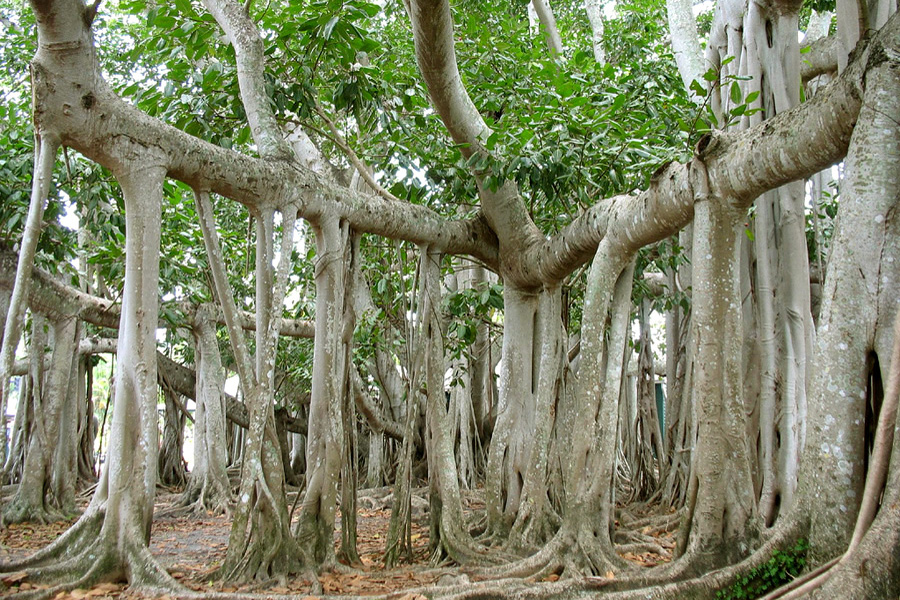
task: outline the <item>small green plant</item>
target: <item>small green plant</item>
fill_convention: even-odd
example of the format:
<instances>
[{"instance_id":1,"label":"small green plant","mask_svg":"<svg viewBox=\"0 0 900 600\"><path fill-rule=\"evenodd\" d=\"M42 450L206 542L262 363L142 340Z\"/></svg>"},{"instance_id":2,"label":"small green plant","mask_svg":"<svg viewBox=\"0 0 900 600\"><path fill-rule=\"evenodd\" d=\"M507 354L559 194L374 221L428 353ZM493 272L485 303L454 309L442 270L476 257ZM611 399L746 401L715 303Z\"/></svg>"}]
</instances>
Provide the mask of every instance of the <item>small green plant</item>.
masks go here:
<instances>
[{"instance_id":1,"label":"small green plant","mask_svg":"<svg viewBox=\"0 0 900 600\"><path fill-rule=\"evenodd\" d=\"M716 596L717 600L749 600L760 597L773 590L791 581L799 574L806 564L806 556L809 545L805 539L800 539L793 547L784 551L775 550L767 562L751 570L737 581L728 589L720 590Z\"/></svg>"}]
</instances>

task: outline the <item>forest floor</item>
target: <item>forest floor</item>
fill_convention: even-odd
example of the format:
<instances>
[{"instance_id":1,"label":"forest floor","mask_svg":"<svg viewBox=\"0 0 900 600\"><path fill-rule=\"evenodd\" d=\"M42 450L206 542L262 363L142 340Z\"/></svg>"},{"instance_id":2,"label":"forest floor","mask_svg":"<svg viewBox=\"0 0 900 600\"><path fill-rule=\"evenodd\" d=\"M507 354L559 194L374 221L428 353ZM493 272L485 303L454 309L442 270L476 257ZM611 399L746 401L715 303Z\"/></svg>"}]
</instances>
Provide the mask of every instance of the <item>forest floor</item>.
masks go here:
<instances>
[{"instance_id":1,"label":"forest floor","mask_svg":"<svg viewBox=\"0 0 900 600\"><path fill-rule=\"evenodd\" d=\"M225 558L230 528L229 517L204 514L180 514L176 508L181 494L160 487L158 492L150 546L153 554L175 579L186 587L201 592L253 593L267 596L286 595L312 600L312 582L301 577L265 586L255 585L237 586L210 579ZM427 503L422 498L424 488L414 499L412 524L413 562L388 570L384 568L382 557L390 516L390 488L361 491L357 517L358 551L362 564L349 568L318 574L324 594L357 596L378 595L423 588L459 574L460 570L446 567L438 568L431 564L429 551ZM12 524L0 530L0 563L24 557L53 541L73 523L73 520L44 524ZM674 532L662 530L651 534L660 547L655 551L623 551L621 556L642 566L650 567L670 560L674 544ZM127 585L107 583L89 589L78 589L55 596L54 600L74 600L112 598L134 598ZM0 577L0 597L14 597L19 593L42 587L26 581L23 573ZM483 512L484 506L477 491L465 496L465 508L473 518ZM336 549L340 543L339 518L335 535ZM414 600L420 596L411 593L403 596L404 600Z\"/></svg>"}]
</instances>

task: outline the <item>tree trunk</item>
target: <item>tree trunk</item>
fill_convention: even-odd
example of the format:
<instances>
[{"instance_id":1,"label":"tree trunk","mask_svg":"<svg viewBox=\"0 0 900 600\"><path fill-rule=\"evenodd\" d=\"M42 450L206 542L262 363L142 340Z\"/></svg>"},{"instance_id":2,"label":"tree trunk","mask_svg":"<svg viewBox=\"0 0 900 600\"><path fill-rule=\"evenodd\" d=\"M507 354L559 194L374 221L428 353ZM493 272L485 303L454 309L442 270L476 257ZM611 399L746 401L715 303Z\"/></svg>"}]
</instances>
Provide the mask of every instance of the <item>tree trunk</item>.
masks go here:
<instances>
[{"instance_id":1,"label":"tree trunk","mask_svg":"<svg viewBox=\"0 0 900 600\"><path fill-rule=\"evenodd\" d=\"M41 230L41 224L56 155L60 142L54 132L36 126L34 172L29 209L19 250L15 281L8 304L0 350L0 413L5 421L9 389L9 381L17 348L24 328L26 303L29 294L34 257ZM0 464L6 463L7 437L7 430L4 422L0 430ZM36 89L39 82L34 81Z\"/></svg>"},{"instance_id":2,"label":"tree trunk","mask_svg":"<svg viewBox=\"0 0 900 600\"><path fill-rule=\"evenodd\" d=\"M895 308L898 291L897 266L900 262L896 241L898 172L896 76L887 63L871 70L867 79L866 104L860 115L845 164L846 178L841 187L841 202L826 275L816 348L814 373L810 396L817 401L809 403L808 440L803 462L802 490L806 508L800 510L810 516L811 556L816 561L827 560L845 550L855 523L863 487L867 456L865 422L872 356L879 358L882 380L887 380L889 348L885 326ZM887 139L880 138L887 131L893 132Z\"/></svg>"},{"instance_id":3,"label":"tree trunk","mask_svg":"<svg viewBox=\"0 0 900 600\"><path fill-rule=\"evenodd\" d=\"M422 324L422 342L425 346L424 369L424 383L426 391L426 442L430 501L431 545L436 559L445 555L462 564L484 561L484 554L474 547L473 541L467 530L463 514L458 475L453 450L453 439L448 417L444 386L445 365L441 308L440 270L441 254L423 246L420 250L422 264L420 302Z\"/></svg>"},{"instance_id":4,"label":"tree trunk","mask_svg":"<svg viewBox=\"0 0 900 600\"><path fill-rule=\"evenodd\" d=\"M342 395L347 392L348 371L346 347L352 334L352 322L347 326L345 311L345 294L348 284L351 249L349 226L335 218L327 218L315 226L317 254L316 271L316 328L312 385L307 444L307 456L306 489L298 522L295 526L295 536L302 546L308 548L315 564L327 567L334 564L336 559L333 538L344 431L341 415Z\"/></svg>"},{"instance_id":5,"label":"tree trunk","mask_svg":"<svg viewBox=\"0 0 900 600\"><path fill-rule=\"evenodd\" d=\"M755 540L756 513L745 428L741 365L742 329L740 317L738 230L743 211L733 208L726 202L708 197L701 169L695 188L698 197L694 219L692 340L696 349L696 361L693 392L697 416L697 444L692 471L697 485L695 496L690 499L683 527L688 536L684 557L689 569L700 571L742 558L749 553Z\"/></svg>"},{"instance_id":6,"label":"tree trunk","mask_svg":"<svg viewBox=\"0 0 900 600\"><path fill-rule=\"evenodd\" d=\"M230 513L232 500L231 489L227 474L227 453L224 390L225 372L222 366L220 353L211 316L212 306L204 305L198 308L193 329L197 370L196 385L196 405L194 427L194 454L193 469L182 502L186 505L193 505L197 511L223 512Z\"/></svg>"},{"instance_id":7,"label":"tree trunk","mask_svg":"<svg viewBox=\"0 0 900 600\"><path fill-rule=\"evenodd\" d=\"M178 589L177 583L157 564L148 547L156 481L156 455L158 444L158 426L155 366L158 295L158 266L162 185L165 174L155 153L122 137L115 142L116 174L124 193L126 225L125 276L115 388L116 405L112 421L108 458L101 482L84 514L69 530L48 547L9 568L26 570L32 579L49 583L48 596L79 587L88 588L101 581L127 579L134 588ZM68 44L73 36L90 47L87 27L93 16L86 7L73 12L54 3L37 6L42 44L34 62L36 106L55 98L46 78L52 71L52 80L63 81L69 76L91 73L92 56L79 53L60 55L49 54L47 48L58 40ZM91 92L80 87L80 94Z\"/></svg>"},{"instance_id":8,"label":"tree trunk","mask_svg":"<svg viewBox=\"0 0 900 600\"><path fill-rule=\"evenodd\" d=\"M158 457L158 469L160 484L180 488L186 483L186 471L183 450L185 417L183 412L176 407L177 393L164 387L162 391L165 403L164 426L161 446Z\"/></svg>"},{"instance_id":9,"label":"tree trunk","mask_svg":"<svg viewBox=\"0 0 900 600\"><path fill-rule=\"evenodd\" d=\"M293 207L282 209L282 235L277 273L273 267L274 245L274 208L269 208L257 219L256 254L256 356L251 358L239 320L239 316L225 271L223 257L216 230L212 206L207 192L195 192L196 205L215 286L229 332L230 341L249 414L249 426L245 432L241 464L242 476L226 555L219 573L223 578L241 580L253 579L266 580L298 571L301 566L301 549L292 537L284 487L284 471L274 418L274 382L275 360L288 268L291 258L296 213Z\"/></svg>"},{"instance_id":10,"label":"tree trunk","mask_svg":"<svg viewBox=\"0 0 900 600\"><path fill-rule=\"evenodd\" d=\"M79 373L77 384L79 388L78 415L78 481L78 489L86 488L97 481L97 473L94 465L95 443L98 431L98 423L94 413L95 405L93 399L93 368L91 355L81 355L79 359Z\"/></svg>"},{"instance_id":11,"label":"tree trunk","mask_svg":"<svg viewBox=\"0 0 900 600\"><path fill-rule=\"evenodd\" d=\"M52 334L53 354L46 382L42 387L40 396L35 395L34 424L29 440L21 481L15 496L5 508L4 519L8 522L38 521L42 522L56 519L64 508L52 493L53 456L58 444L61 431L60 427L68 394L69 384L76 347L77 322L74 317L52 323ZM74 442L74 432L69 430L70 441ZM36 352L39 357L44 353L38 347Z\"/></svg>"},{"instance_id":12,"label":"tree trunk","mask_svg":"<svg viewBox=\"0 0 900 600\"><path fill-rule=\"evenodd\" d=\"M66 389L61 391L63 404L60 414L57 441L51 462L52 466L50 481L51 496L55 499L57 507L65 514L75 514L75 495L78 482L78 453L80 442L79 416L84 402L84 386L80 371L81 357L77 350L82 334L82 323L76 323L73 342L75 348L69 360L69 372Z\"/></svg>"}]
</instances>

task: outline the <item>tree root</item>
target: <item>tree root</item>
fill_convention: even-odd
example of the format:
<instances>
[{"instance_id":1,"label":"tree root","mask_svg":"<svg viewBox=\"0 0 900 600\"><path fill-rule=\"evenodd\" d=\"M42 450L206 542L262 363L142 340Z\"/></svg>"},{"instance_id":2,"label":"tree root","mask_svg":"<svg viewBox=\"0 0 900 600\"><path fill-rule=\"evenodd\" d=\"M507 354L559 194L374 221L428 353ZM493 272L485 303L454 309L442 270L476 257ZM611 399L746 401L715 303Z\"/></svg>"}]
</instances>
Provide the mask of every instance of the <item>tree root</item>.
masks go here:
<instances>
[{"instance_id":1,"label":"tree root","mask_svg":"<svg viewBox=\"0 0 900 600\"><path fill-rule=\"evenodd\" d=\"M88 588L101 583L127 580L132 589L139 591L143 589L163 590L167 593L180 593L186 591L155 559L138 531L123 532L117 527L104 528L107 511L101 506L91 506L77 522L51 544L26 558L8 563L0 564L0 573L25 572L24 580L50 585L44 588L17 592L18 597L40 600L54 597L60 593L82 588Z\"/></svg>"},{"instance_id":2,"label":"tree root","mask_svg":"<svg viewBox=\"0 0 900 600\"><path fill-rule=\"evenodd\" d=\"M3 522L8 524L11 523L33 523L46 524L66 520L71 516L60 510L44 506L35 506L16 497L3 509Z\"/></svg>"},{"instance_id":3,"label":"tree root","mask_svg":"<svg viewBox=\"0 0 900 600\"><path fill-rule=\"evenodd\" d=\"M621 554L630 553L634 554L647 553L653 553L665 557L671 555L671 552L667 550L654 541L644 541L642 542L638 542L620 545L616 547L617 552Z\"/></svg>"},{"instance_id":4,"label":"tree root","mask_svg":"<svg viewBox=\"0 0 900 600\"><path fill-rule=\"evenodd\" d=\"M79 555L87 549L94 547L101 530L105 513L102 509L89 510L77 522L52 543L33 554L25 558L7 563L0 563L0 572L13 572L55 563L68 556Z\"/></svg>"},{"instance_id":5,"label":"tree root","mask_svg":"<svg viewBox=\"0 0 900 600\"><path fill-rule=\"evenodd\" d=\"M98 524L102 524L102 511L97 511L98 518L91 518L84 526L72 528L48 547L21 561L0 566L0 572L11 572L22 571L27 575L21 580L50 585L44 588L17 592L17 597L33 600L44 600L75 589L86 589L101 583L120 581L127 578L133 590L151 590L177 594L186 591L158 563L147 546L137 542L127 543L124 552L117 552L114 541L98 539ZM58 560L64 556L69 558Z\"/></svg>"},{"instance_id":6,"label":"tree root","mask_svg":"<svg viewBox=\"0 0 900 600\"><path fill-rule=\"evenodd\" d=\"M637 568L633 564L615 554L606 551L596 542L588 527L582 527L579 531L571 532L572 527L564 527L557 532L555 536L536 553L528 557L497 567L471 571L480 578L495 579L515 577L519 578L540 579L555 574L565 578L579 578L585 575L603 575L627 572Z\"/></svg>"}]
</instances>

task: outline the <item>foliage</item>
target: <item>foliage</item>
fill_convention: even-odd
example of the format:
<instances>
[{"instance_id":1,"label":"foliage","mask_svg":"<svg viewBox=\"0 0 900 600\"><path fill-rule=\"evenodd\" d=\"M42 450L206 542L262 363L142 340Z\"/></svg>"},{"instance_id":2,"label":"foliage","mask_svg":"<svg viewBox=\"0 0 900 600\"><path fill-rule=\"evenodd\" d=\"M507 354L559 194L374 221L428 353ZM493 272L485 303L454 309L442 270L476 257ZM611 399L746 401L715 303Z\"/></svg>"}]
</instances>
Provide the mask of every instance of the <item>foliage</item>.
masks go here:
<instances>
[{"instance_id":1,"label":"foliage","mask_svg":"<svg viewBox=\"0 0 900 600\"><path fill-rule=\"evenodd\" d=\"M444 310L449 322L446 335L446 349L450 357L459 358L476 340L479 322L491 324L495 315L502 311L504 305L502 284L482 282L474 287L460 290L454 293L445 295L443 300Z\"/></svg>"},{"instance_id":2,"label":"foliage","mask_svg":"<svg viewBox=\"0 0 900 600\"><path fill-rule=\"evenodd\" d=\"M813 207L807 209L805 217L806 221L806 229L807 247L810 259L810 264L815 264L820 258L824 259L828 256L834 231L835 219L837 215L839 202L839 192L837 182L831 182L830 189L823 190Z\"/></svg>"},{"instance_id":3,"label":"foliage","mask_svg":"<svg viewBox=\"0 0 900 600\"><path fill-rule=\"evenodd\" d=\"M717 600L747 600L760 597L773 590L789 582L799 575L806 564L806 555L809 548L809 543L801 537L794 546L784 551L775 550L767 562L753 569L734 583L730 589L719 591L716 596Z\"/></svg>"}]
</instances>

